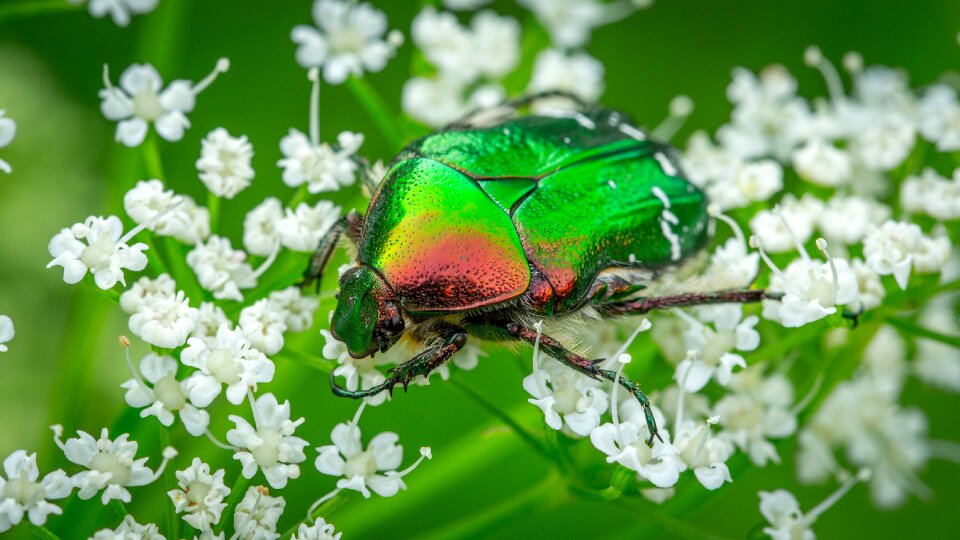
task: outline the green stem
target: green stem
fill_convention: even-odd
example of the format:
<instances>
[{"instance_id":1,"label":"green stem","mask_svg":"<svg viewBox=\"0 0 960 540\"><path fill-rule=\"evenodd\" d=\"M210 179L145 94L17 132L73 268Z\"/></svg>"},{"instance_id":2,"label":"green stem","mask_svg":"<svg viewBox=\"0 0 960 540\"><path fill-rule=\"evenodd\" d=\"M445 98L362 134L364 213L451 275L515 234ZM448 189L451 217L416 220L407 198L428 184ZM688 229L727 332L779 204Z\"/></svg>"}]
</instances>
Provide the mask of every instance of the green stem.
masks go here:
<instances>
[{"instance_id":1,"label":"green stem","mask_svg":"<svg viewBox=\"0 0 960 540\"><path fill-rule=\"evenodd\" d=\"M308 194L308 190L306 184L302 184L294 193L286 206L292 209L295 209L297 205L305 200Z\"/></svg>"},{"instance_id":2,"label":"green stem","mask_svg":"<svg viewBox=\"0 0 960 540\"><path fill-rule=\"evenodd\" d=\"M351 498L351 493L345 493L341 491L331 499L325 502L315 510L309 517L295 523L288 528L279 538L284 539L289 538L298 531L297 530L301 524L311 523L319 517L328 517L339 508L343 506L346 501Z\"/></svg>"},{"instance_id":3,"label":"green stem","mask_svg":"<svg viewBox=\"0 0 960 540\"><path fill-rule=\"evenodd\" d=\"M12 2L6 5L0 7L0 22L5 22L21 18L51 14L73 12L81 10L85 7L83 4L74 4L70 3L66 0L24 0L19 2Z\"/></svg>"},{"instance_id":4,"label":"green stem","mask_svg":"<svg viewBox=\"0 0 960 540\"><path fill-rule=\"evenodd\" d=\"M158 179L165 183L165 176L158 144L158 140L156 134L151 132L141 146L143 152L144 166L148 176L151 178Z\"/></svg>"},{"instance_id":5,"label":"green stem","mask_svg":"<svg viewBox=\"0 0 960 540\"><path fill-rule=\"evenodd\" d=\"M40 539L49 540L60 540L60 537L48 529L44 526L37 526L30 523L29 525L29 529L33 535Z\"/></svg>"},{"instance_id":6,"label":"green stem","mask_svg":"<svg viewBox=\"0 0 960 540\"><path fill-rule=\"evenodd\" d=\"M410 139L397 119L397 114L392 111L374 87L364 78L352 76L345 82L346 86L376 124L395 152L399 152Z\"/></svg>"},{"instance_id":7,"label":"green stem","mask_svg":"<svg viewBox=\"0 0 960 540\"><path fill-rule=\"evenodd\" d=\"M547 459L552 459L552 457L546 449L543 443L537 439L526 429L508 414L471 387L456 379L451 379L448 383L459 390L489 413L499 419L509 427L525 442L533 449Z\"/></svg>"},{"instance_id":8,"label":"green stem","mask_svg":"<svg viewBox=\"0 0 960 540\"><path fill-rule=\"evenodd\" d=\"M167 523L168 538L180 538L180 531L179 529L180 521L177 517L173 504L164 504ZM166 487L165 491L168 491L176 487L176 482L174 468L170 463L163 472L163 481ZM158 423L160 432L160 445L161 451L170 446L170 429Z\"/></svg>"},{"instance_id":9,"label":"green stem","mask_svg":"<svg viewBox=\"0 0 960 540\"><path fill-rule=\"evenodd\" d=\"M208 192L207 197L207 206L210 217L210 226L212 233L216 234L218 230L220 201L220 198L212 192Z\"/></svg>"},{"instance_id":10,"label":"green stem","mask_svg":"<svg viewBox=\"0 0 960 540\"><path fill-rule=\"evenodd\" d=\"M530 489L482 511L468 515L439 529L428 532L416 538L436 540L467 538L483 538L491 536L494 532L504 530L505 525L522 518L528 517L532 511L542 512L572 501L569 492L564 489L564 481L558 473L552 473Z\"/></svg>"},{"instance_id":11,"label":"green stem","mask_svg":"<svg viewBox=\"0 0 960 540\"><path fill-rule=\"evenodd\" d=\"M126 518L125 517L129 514L123 502L117 499L110 500L110 506L121 520Z\"/></svg>"},{"instance_id":12,"label":"green stem","mask_svg":"<svg viewBox=\"0 0 960 540\"><path fill-rule=\"evenodd\" d=\"M236 507L242 500L251 481L252 480L244 478L241 473L234 483L231 493L219 524L214 531L217 533L223 532L227 526L232 520ZM232 523L230 526L233 527Z\"/></svg>"},{"instance_id":13,"label":"green stem","mask_svg":"<svg viewBox=\"0 0 960 540\"><path fill-rule=\"evenodd\" d=\"M955 348L960 348L960 336L951 336L926 328L914 324L904 320L892 317L887 317L885 321L901 330L914 335L918 337L925 338L940 342Z\"/></svg>"}]
</instances>

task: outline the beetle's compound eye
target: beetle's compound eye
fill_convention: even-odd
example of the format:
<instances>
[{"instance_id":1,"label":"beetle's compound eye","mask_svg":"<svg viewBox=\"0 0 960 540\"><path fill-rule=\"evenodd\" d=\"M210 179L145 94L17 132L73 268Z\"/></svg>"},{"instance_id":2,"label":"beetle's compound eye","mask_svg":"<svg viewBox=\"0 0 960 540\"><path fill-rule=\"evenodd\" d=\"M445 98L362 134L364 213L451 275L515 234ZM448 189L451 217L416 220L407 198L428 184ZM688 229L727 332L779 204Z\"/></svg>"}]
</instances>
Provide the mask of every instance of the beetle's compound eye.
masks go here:
<instances>
[{"instance_id":1,"label":"beetle's compound eye","mask_svg":"<svg viewBox=\"0 0 960 540\"><path fill-rule=\"evenodd\" d=\"M395 315L390 318L383 321L382 326L383 331L388 334L393 335L397 334L403 331L404 327L404 321L399 315Z\"/></svg>"}]
</instances>

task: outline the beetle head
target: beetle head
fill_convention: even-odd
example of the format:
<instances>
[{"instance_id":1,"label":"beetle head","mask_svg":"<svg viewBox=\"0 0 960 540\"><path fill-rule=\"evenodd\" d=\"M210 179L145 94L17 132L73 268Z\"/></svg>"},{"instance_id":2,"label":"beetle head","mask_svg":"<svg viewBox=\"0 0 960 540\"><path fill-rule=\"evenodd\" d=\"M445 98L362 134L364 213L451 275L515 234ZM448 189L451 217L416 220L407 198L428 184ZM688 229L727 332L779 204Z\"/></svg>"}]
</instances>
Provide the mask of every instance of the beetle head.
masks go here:
<instances>
[{"instance_id":1,"label":"beetle head","mask_svg":"<svg viewBox=\"0 0 960 540\"><path fill-rule=\"evenodd\" d=\"M379 351L386 351L400 338L404 329L404 321L399 308L399 301L397 296L381 276L366 265L359 265L348 270L340 277L340 289L337 306L332 319L331 329L333 336L346 344L349 354L355 358L362 358Z\"/></svg>"}]
</instances>

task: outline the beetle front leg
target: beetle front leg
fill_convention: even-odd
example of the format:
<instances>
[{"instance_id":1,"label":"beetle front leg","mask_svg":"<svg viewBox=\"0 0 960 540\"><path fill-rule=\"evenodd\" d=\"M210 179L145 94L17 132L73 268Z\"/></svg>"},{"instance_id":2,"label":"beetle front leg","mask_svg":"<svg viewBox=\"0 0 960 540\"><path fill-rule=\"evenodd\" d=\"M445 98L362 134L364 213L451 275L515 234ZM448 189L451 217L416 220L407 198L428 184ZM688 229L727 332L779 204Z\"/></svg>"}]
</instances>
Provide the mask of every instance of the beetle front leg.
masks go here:
<instances>
[{"instance_id":1,"label":"beetle front leg","mask_svg":"<svg viewBox=\"0 0 960 540\"><path fill-rule=\"evenodd\" d=\"M331 386L335 395L357 399L374 396L384 391L392 393L393 389L397 384L401 384L406 392L411 381L418 376L427 377L430 373L448 360L457 352L465 346L467 339L467 333L459 327L450 327L444 329L441 334L443 340L439 346L430 348L394 368L389 372L391 376L384 382L368 389L351 391L337 384L332 373L331 377Z\"/></svg>"},{"instance_id":2,"label":"beetle front leg","mask_svg":"<svg viewBox=\"0 0 960 540\"><path fill-rule=\"evenodd\" d=\"M685 307L701 305L729 303L756 303L765 299L778 300L783 296L779 293L775 293L762 289L754 290L733 290L704 293L687 293L669 296L642 298L636 300L612 302L599 305L596 309L602 314L608 316L638 315L647 313L651 311L667 309L677 307Z\"/></svg>"},{"instance_id":3,"label":"beetle front leg","mask_svg":"<svg viewBox=\"0 0 960 540\"><path fill-rule=\"evenodd\" d=\"M349 239L355 243L359 241L363 220L362 216L355 209L339 219L321 238L301 281L298 286L305 288L316 282L319 289L321 278L336 248L341 235L346 234Z\"/></svg>"},{"instance_id":4,"label":"beetle front leg","mask_svg":"<svg viewBox=\"0 0 960 540\"><path fill-rule=\"evenodd\" d=\"M615 371L602 369L598 366L599 360L595 361L579 355L567 349L555 339L531 329L512 322L506 324L506 330L515 337L533 345L539 340L539 346L551 356L569 367L595 379L605 379L612 382L616 381L636 398L643 408L649 433L646 445L652 446L654 439L662 440L659 434L649 399L640 389L637 384L623 376L617 377Z\"/></svg>"}]
</instances>

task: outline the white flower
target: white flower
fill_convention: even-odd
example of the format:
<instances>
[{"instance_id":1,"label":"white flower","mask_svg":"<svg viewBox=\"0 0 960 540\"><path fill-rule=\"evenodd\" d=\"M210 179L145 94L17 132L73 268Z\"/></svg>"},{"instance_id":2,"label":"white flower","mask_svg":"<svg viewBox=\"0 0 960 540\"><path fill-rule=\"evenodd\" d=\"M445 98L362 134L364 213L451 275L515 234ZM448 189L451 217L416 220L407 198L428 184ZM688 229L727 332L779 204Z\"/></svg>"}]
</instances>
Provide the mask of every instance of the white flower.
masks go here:
<instances>
[{"instance_id":1,"label":"white flower","mask_svg":"<svg viewBox=\"0 0 960 540\"><path fill-rule=\"evenodd\" d=\"M773 492L759 492L761 513L770 525L762 531L774 540L814 540L815 536L799 507L797 500L792 494L785 490L780 489Z\"/></svg>"},{"instance_id":2,"label":"white flower","mask_svg":"<svg viewBox=\"0 0 960 540\"><path fill-rule=\"evenodd\" d=\"M771 526L763 528L763 532L775 540L815 540L815 535L811 528L818 518L848 492L853 486L862 481L869 479L873 475L869 469L861 469L858 473L848 480L832 494L812 509L805 513L800 510L798 502L792 494L785 490L780 489L773 492L759 492L760 500L760 512Z\"/></svg>"},{"instance_id":3,"label":"white flower","mask_svg":"<svg viewBox=\"0 0 960 540\"><path fill-rule=\"evenodd\" d=\"M699 317L702 321L713 324L713 328L689 316L684 317L689 324L684 336L684 343L687 351L696 351L677 366L674 378L687 392L696 392L703 388L711 378L715 377L718 383L725 386L729 383L734 366L746 367L745 361L741 355L733 353L734 349L745 352L756 350L761 339L755 327L760 318L753 315L742 319L743 311L742 306L736 303L698 308Z\"/></svg>"},{"instance_id":4,"label":"white flower","mask_svg":"<svg viewBox=\"0 0 960 540\"><path fill-rule=\"evenodd\" d=\"M521 27L517 20L511 17L499 15L489 10L485 10L473 16L471 20L472 50L471 63L455 67L451 74L460 73L467 76L472 67L482 77L489 79L499 79L510 73L518 64L520 57L520 41Z\"/></svg>"},{"instance_id":5,"label":"white flower","mask_svg":"<svg viewBox=\"0 0 960 540\"><path fill-rule=\"evenodd\" d=\"M135 408L144 408L141 412L141 417L156 416L162 425L168 427L173 424L174 414L178 413L186 429L191 435L200 436L207 430L210 420L209 413L187 402L188 387L186 381L178 381L176 377L178 363L174 358L167 356L159 356L150 352L140 361L139 372L133 372L134 377L120 385L126 390L125 399L128 405Z\"/></svg>"},{"instance_id":6,"label":"white flower","mask_svg":"<svg viewBox=\"0 0 960 540\"><path fill-rule=\"evenodd\" d=\"M333 337L330 331L323 329L320 331L325 341L325 345L322 349L322 356L329 360L336 360L339 364L333 371L334 377L345 377L344 387L352 392L358 389L366 390L382 383L387 379L376 367L390 362L389 356L383 354L356 359L349 355L346 345ZM381 404L389 398L388 392L382 392L374 396L366 398L365 402L375 406Z\"/></svg>"},{"instance_id":7,"label":"white flower","mask_svg":"<svg viewBox=\"0 0 960 540\"><path fill-rule=\"evenodd\" d=\"M194 271L201 286L205 289L214 293L214 298L242 301L243 296L239 289L253 288L256 284L256 276L253 269L246 261L246 254L241 250L234 250L229 239L215 235L204 242L198 242L195 248L186 254L186 262Z\"/></svg>"},{"instance_id":8,"label":"white flower","mask_svg":"<svg viewBox=\"0 0 960 540\"><path fill-rule=\"evenodd\" d=\"M297 45L296 58L299 64L305 68L322 67L324 79L331 84L342 84L350 75L362 76L364 72L377 72L383 69L402 41L402 35L393 30L383 39L387 29L387 21L384 14L368 3L359 4L342 0L315 0L312 10L313 19L317 27L298 25L291 31L291 38Z\"/></svg>"},{"instance_id":9,"label":"white flower","mask_svg":"<svg viewBox=\"0 0 960 540\"><path fill-rule=\"evenodd\" d=\"M468 342L464 348L462 348L452 360L453 364L458 368L465 370L472 370L478 365L480 357L485 357L487 354L480 345L478 345L473 342Z\"/></svg>"},{"instance_id":10,"label":"white flower","mask_svg":"<svg viewBox=\"0 0 960 540\"><path fill-rule=\"evenodd\" d=\"M607 393L602 387L600 382L568 368L553 359L549 360L523 379L524 390L532 396L528 401L544 411L546 424L557 430L565 428L566 433L581 436L586 436L600 425L601 415L607 411L609 401Z\"/></svg>"},{"instance_id":11,"label":"white flower","mask_svg":"<svg viewBox=\"0 0 960 540\"><path fill-rule=\"evenodd\" d=\"M191 465L187 469L176 472L179 489L170 490L168 494L172 501L177 514L184 513L183 519L193 527L201 531L206 531L219 522L222 512L226 506L223 499L230 493L230 489L226 487L223 480L225 472L222 468L211 474L209 465L194 457Z\"/></svg>"},{"instance_id":12,"label":"white flower","mask_svg":"<svg viewBox=\"0 0 960 540\"><path fill-rule=\"evenodd\" d=\"M42 480L36 463L36 454L28 454L23 450L16 450L3 461L3 475L0 475L0 532L4 532L21 522L25 514L34 526L43 526L50 514L62 514L62 509L47 500L62 499L68 497L73 489L73 485L69 477L60 469L47 474Z\"/></svg>"},{"instance_id":13,"label":"white flower","mask_svg":"<svg viewBox=\"0 0 960 540\"><path fill-rule=\"evenodd\" d=\"M131 331L149 344L164 348L174 348L182 346L196 327L197 309L189 306L189 301L182 290L174 296L156 296L148 298L129 319L129 327Z\"/></svg>"},{"instance_id":14,"label":"white flower","mask_svg":"<svg viewBox=\"0 0 960 540\"><path fill-rule=\"evenodd\" d=\"M859 309L866 310L876 308L881 304L886 292L879 275L872 269L862 259L854 259L852 265L852 269L855 275L858 289L856 298L852 305Z\"/></svg>"},{"instance_id":15,"label":"white flower","mask_svg":"<svg viewBox=\"0 0 960 540\"><path fill-rule=\"evenodd\" d=\"M273 378L275 366L263 353L251 345L239 328L231 330L227 324L220 326L214 343L210 343L200 338L192 337L188 340L188 345L181 354L181 360L185 365L199 369L184 382L192 404L199 407L207 407L220 393L223 385L227 385L226 394L227 400L236 405L240 404L251 390L255 391L258 384L270 382Z\"/></svg>"},{"instance_id":16,"label":"white flower","mask_svg":"<svg viewBox=\"0 0 960 540\"><path fill-rule=\"evenodd\" d=\"M171 236L187 244L194 244L210 235L210 215L206 208L198 207L191 197L176 194L171 190L167 190L161 181L156 179L141 181L124 195L124 210L138 224L146 224L147 228L162 236ZM176 204L180 205L170 210Z\"/></svg>"},{"instance_id":17,"label":"white flower","mask_svg":"<svg viewBox=\"0 0 960 540\"><path fill-rule=\"evenodd\" d=\"M445 76L467 83L483 78L496 80L502 78L516 67L520 53L520 26L515 19L497 14L489 10L478 13L471 18L471 28L461 26L452 13L438 11L432 7L427 7L414 18L411 31L414 42L430 63L437 67L438 71Z\"/></svg>"},{"instance_id":18,"label":"white flower","mask_svg":"<svg viewBox=\"0 0 960 540\"><path fill-rule=\"evenodd\" d=\"M796 412L791 409L793 402L793 388L788 379L779 374L763 377L764 366L753 366L732 376L731 386L734 391L723 396L715 405L713 414L717 416L723 430L718 437L735 445L746 452L755 465L764 466L769 462L779 463L780 459L774 447L767 439L783 439L793 435L797 428Z\"/></svg>"},{"instance_id":19,"label":"white flower","mask_svg":"<svg viewBox=\"0 0 960 540\"><path fill-rule=\"evenodd\" d=\"M832 144L821 139L815 138L808 141L805 145L794 151L792 159L795 168L799 176L804 179L816 184L829 187L836 187L850 180L853 166L851 159L846 152L837 148Z\"/></svg>"},{"instance_id":20,"label":"white flower","mask_svg":"<svg viewBox=\"0 0 960 540\"><path fill-rule=\"evenodd\" d=\"M6 352L8 349L5 344L11 341L16 333L12 319L6 315L0 315L0 352Z\"/></svg>"},{"instance_id":21,"label":"white flower","mask_svg":"<svg viewBox=\"0 0 960 540\"><path fill-rule=\"evenodd\" d=\"M595 102L604 91L604 68L602 63L584 52L568 53L557 49L549 48L540 52L535 61L531 78L527 87L527 92L533 94L549 91L562 91L575 95L587 102ZM536 111L561 106L559 101L551 100L545 103L537 103Z\"/></svg>"},{"instance_id":22,"label":"white flower","mask_svg":"<svg viewBox=\"0 0 960 540\"><path fill-rule=\"evenodd\" d=\"M52 238L48 246L48 250L53 259L46 267L61 266L64 270L64 281L69 284L76 284L89 272L93 274L97 286L104 290L114 287L118 281L125 286L123 270L140 271L146 267L147 259L143 252L148 248L145 243L137 243L131 246L126 243L143 227L134 228L123 236L123 227L119 218L111 215L107 218L90 216L84 223L79 223L64 229Z\"/></svg>"},{"instance_id":23,"label":"white flower","mask_svg":"<svg viewBox=\"0 0 960 540\"><path fill-rule=\"evenodd\" d=\"M835 259L831 262L822 263L802 256L792 261L783 272L776 272L771 276L769 291L783 293L781 300L763 300L763 317L779 322L786 327L799 327L837 312L835 305L847 305L856 300L858 291L857 280L847 261L842 259Z\"/></svg>"},{"instance_id":24,"label":"white flower","mask_svg":"<svg viewBox=\"0 0 960 540\"><path fill-rule=\"evenodd\" d=\"M913 213L924 213L941 221L955 220L960 218L960 168L954 172L952 181L944 178L931 168L926 168L921 175L908 177L901 186L900 203L904 210Z\"/></svg>"},{"instance_id":25,"label":"white flower","mask_svg":"<svg viewBox=\"0 0 960 540\"><path fill-rule=\"evenodd\" d=\"M718 247L711 258L710 264L705 274L712 280L716 280L720 284L720 288L732 287L745 287L752 283L759 271L759 253L748 253L746 244L742 237L732 237Z\"/></svg>"},{"instance_id":26,"label":"white flower","mask_svg":"<svg viewBox=\"0 0 960 540\"><path fill-rule=\"evenodd\" d=\"M277 227L284 215L282 203L274 197L269 197L245 215L244 224L243 243L249 254L265 257L273 253L280 244L280 235Z\"/></svg>"},{"instance_id":27,"label":"white flower","mask_svg":"<svg viewBox=\"0 0 960 540\"><path fill-rule=\"evenodd\" d=\"M319 299L313 296L304 296L299 287L294 286L281 290L271 292L268 297L271 309L285 314L284 323L290 331L301 332L311 327L313 323L313 316L319 305Z\"/></svg>"},{"instance_id":28,"label":"white flower","mask_svg":"<svg viewBox=\"0 0 960 540\"><path fill-rule=\"evenodd\" d=\"M678 457L676 448L670 443L669 433L664 430L659 430L663 441L655 439L651 448L645 442L650 437L643 411L635 399L629 397L619 404L623 417L618 424L606 423L593 430L590 434L590 440L595 447L606 455L608 463L618 463L638 473L638 477L649 481L658 488L667 488L673 486L678 481L680 473L686 469L685 463ZM658 409L654 408L654 413L658 420L658 424L663 425L663 418Z\"/></svg>"},{"instance_id":29,"label":"white flower","mask_svg":"<svg viewBox=\"0 0 960 540\"><path fill-rule=\"evenodd\" d=\"M736 164L713 181L707 184L706 191L711 201L715 203L722 209L729 209L743 207L755 201L766 201L783 188L783 171L780 164L772 160L761 160L756 162Z\"/></svg>"},{"instance_id":30,"label":"white flower","mask_svg":"<svg viewBox=\"0 0 960 540\"><path fill-rule=\"evenodd\" d=\"M676 429L673 443L677 450L678 456L685 464L687 469L693 469L695 477L707 490L716 490L726 482L733 482L726 462L734 452L732 446L724 440L711 436L709 422L698 422L686 421Z\"/></svg>"},{"instance_id":31,"label":"white flower","mask_svg":"<svg viewBox=\"0 0 960 540\"><path fill-rule=\"evenodd\" d=\"M161 533L160 535L157 525L153 524L142 525L136 522L132 516L127 515L121 523L116 529L103 529L95 533L89 540L167 540Z\"/></svg>"},{"instance_id":32,"label":"white flower","mask_svg":"<svg viewBox=\"0 0 960 540\"><path fill-rule=\"evenodd\" d=\"M955 348L947 344L927 339L916 339L917 354L913 364L914 372L919 379L929 385L953 392L960 392L960 356ZM923 327L948 335L960 336L960 325L953 311L953 306L947 297L941 297L927 304L917 322Z\"/></svg>"},{"instance_id":33,"label":"white flower","mask_svg":"<svg viewBox=\"0 0 960 540\"><path fill-rule=\"evenodd\" d=\"M371 496L370 490L384 497L390 497L407 488L402 478L411 471L425 458L430 457L430 448L421 448L421 457L415 464L400 472L396 472L402 461L402 446L397 444L398 435L389 431L376 435L364 450L361 441L361 432L354 418L353 422L337 424L331 434L331 439L334 444L317 448L318 456L315 462L316 468L323 474L342 477L337 482L337 489L351 489L361 492L366 499Z\"/></svg>"},{"instance_id":34,"label":"white flower","mask_svg":"<svg viewBox=\"0 0 960 540\"><path fill-rule=\"evenodd\" d=\"M943 152L955 151L960 149L960 104L958 104L956 92L952 87L944 84L935 84L928 87L918 105L918 128L923 137L932 142L936 143L937 149Z\"/></svg>"},{"instance_id":35,"label":"white flower","mask_svg":"<svg viewBox=\"0 0 960 540\"><path fill-rule=\"evenodd\" d=\"M250 185L255 173L250 164L253 154L252 146L245 135L238 137L233 137L222 127L210 132L202 141L201 156L196 163L200 178L209 191L219 197L231 199Z\"/></svg>"},{"instance_id":36,"label":"white flower","mask_svg":"<svg viewBox=\"0 0 960 540\"><path fill-rule=\"evenodd\" d=\"M944 237L933 239L926 237L918 225L907 222L888 220L881 226L870 233L864 240L863 252L867 264L880 275L893 274L897 283L902 289L906 288L912 267L919 272L931 272L939 270L949 258L950 240Z\"/></svg>"},{"instance_id":37,"label":"white flower","mask_svg":"<svg viewBox=\"0 0 960 540\"><path fill-rule=\"evenodd\" d=\"M854 244L861 241L867 234L890 216L890 208L874 200L856 196L846 196L836 195L829 200L819 216L818 221L818 227L828 240L846 245Z\"/></svg>"},{"instance_id":38,"label":"white flower","mask_svg":"<svg viewBox=\"0 0 960 540\"><path fill-rule=\"evenodd\" d=\"M168 274L164 273L156 278L152 278L145 276L140 278L127 290L122 293L119 300L121 308L128 314L136 313L142 306L150 304L158 297L174 297L177 291L176 287L176 283Z\"/></svg>"},{"instance_id":39,"label":"white flower","mask_svg":"<svg viewBox=\"0 0 960 540\"><path fill-rule=\"evenodd\" d=\"M773 253L780 253L789 251L795 248L797 242L804 244L811 238L816 224L823 209L823 202L810 195L805 195L801 199L797 199L791 195L786 195L778 207L771 210L762 210L756 213L750 221L750 228L760 241L760 245L767 251Z\"/></svg>"},{"instance_id":40,"label":"white flower","mask_svg":"<svg viewBox=\"0 0 960 540\"><path fill-rule=\"evenodd\" d=\"M461 118L473 109L483 109L492 107L501 103L505 97L505 92L499 84L493 83L482 84L475 87L467 87L462 80L441 72L439 75L431 78L421 77L412 77L405 82L402 93L402 109L411 117L430 126L439 127L457 120Z\"/></svg>"},{"instance_id":41,"label":"white flower","mask_svg":"<svg viewBox=\"0 0 960 540\"><path fill-rule=\"evenodd\" d=\"M285 500L281 497L273 497L269 495L269 491L263 486L249 487L242 501L237 505L234 517L234 527L239 538L254 540L275 540L281 536L275 532L277 523L285 508Z\"/></svg>"},{"instance_id":42,"label":"white flower","mask_svg":"<svg viewBox=\"0 0 960 540\"><path fill-rule=\"evenodd\" d=\"M89 0L88 10L91 15L96 18L101 18L109 14L117 26L124 27L129 24L131 15L145 14L151 12L158 5L159 0ZM73 4L82 4L85 0L68 0Z\"/></svg>"},{"instance_id":43,"label":"white flower","mask_svg":"<svg viewBox=\"0 0 960 540\"><path fill-rule=\"evenodd\" d=\"M245 338L250 342L251 346L269 355L275 354L283 348L284 342L284 333L287 329L285 322L286 314L279 310L266 299L261 299L241 311L239 318L239 325Z\"/></svg>"},{"instance_id":44,"label":"white flower","mask_svg":"<svg viewBox=\"0 0 960 540\"><path fill-rule=\"evenodd\" d=\"M5 117L5 111L0 109L0 148L8 146L15 136L16 130L16 124L12 119ZM0 171L8 173L8 174L12 172L10 165L0 158Z\"/></svg>"},{"instance_id":45,"label":"white flower","mask_svg":"<svg viewBox=\"0 0 960 540\"><path fill-rule=\"evenodd\" d=\"M727 89L727 96L734 105L731 123L720 128L717 136L728 152L744 160L771 155L786 162L793 150L805 136L804 131L808 123L809 109L804 101L796 96L796 81L783 66L775 65L766 68L760 72L759 77L742 68L734 69L732 82Z\"/></svg>"},{"instance_id":46,"label":"white flower","mask_svg":"<svg viewBox=\"0 0 960 540\"><path fill-rule=\"evenodd\" d=\"M327 200L321 200L312 206L306 203L300 203L295 210L286 209L285 214L276 227L283 245L291 250L311 253L316 250L320 240L330 229L340 216L340 208Z\"/></svg>"},{"instance_id":47,"label":"white flower","mask_svg":"<svg viewBox=\"0 0 960 540\"><path fill-rule=\"evenodd\" d=\"M159 74L151 64L133 64L121 74L118 88L111 84L106 66L104 70L104 87L99 94L102 100L101 111L110 120L119 121L116 132L116 140L131 148L143 143L151 121L160 136L169 141L178 141L183 137L184 129L191 127L186 115L194 109L196 96L214 81L218 74L225 72L229 67L229 60L220 59L213 72L196 85L187 80L175 80L162 92L163 83Z\"/></svg>"},{"instance_id":48,"label":"white flower","mask_svg":"<svg viewBox=\"0 0 960 540\"><path fill-rule=\"evenodd\" d=\"M278 166L283 169L283 181L287 186L296 187L306 183L308 191L313 194L338 190L342 187L353 185L356 181L358 166L354 157L363 143L364 135L347 131L339 133L336 146L308 138L305 134L295 129L291 129L288 135L281 139L280 148L284 158L278 161Z\"/></svg>"},{"instance_id":49,"label":"white flower","mask_svg":"<svg viewBox=\"0 0 960 540\"><path fill-rule=\"evenodd\" d=\"M581 47L589 41L592 30L596 27L622 19L637 9L648 6L652 2L638 1L604 3L597 0L518 0L519 4L532 12L549 33L554 45L561 48L570 49Z\"/></svg>"},{"instance_id":50,"label":"white flower","mask_svg":"<svg viewBox=\"0 0 960 540\"><path fill-rule=\"evenodd\" d=\"M256 399L253 405L255 426L236 414L228 417L237 426L227 432L227 440L239 449L233 456L242 464L242 475L248 479L253 477L258 469L262 471L270 486L277 489L285 487L289 479L297 479L300 475L299 464L306 460L303 450L308 444L304 439L293 436L296 428L304 422L303 417L292 422L289 400L280 404L272 393L267 393Z\"/></svg>"},{"instance_id":51,"label":"white flower","mask_svg":"<svg viewBox=\"0 0 960 540\"><path fill-rule=\"evenodd\" d=\"M297 533L293 535L292 540L340 540L341 534L336 532L333 524L327 523L322 517L317 519L312 525L300 524Z\"/></svg>"},{"instance_id":52,"label":"white flower","mask_svg":"<svg viewBox=\"0 0 960 540\"><path fill-rule=\"evenodd\" d=\"M203 340L211 348L215 347L216 341L216 336L220 327L224 325L233 326L232 322L228 319L222 308L211 302L202 302L199 308L195 322L196 326L190 337L195 337Z\"/></svg>"},{"instance_id":53,"label":"white flower","mask_svg":"<svg viewBox=\"0 0 960 540\"><path fill-rule=\"evenodd\" d=\"M155 474L145 464L148 458L134 459L139 445L135 441L128 441L129 434L122 434L114 440L110 440L107 428L103 428L99 439L95 439L84 431L77 431L78 437L69 439L64 444L60 439L61 427L54 426L55 440L69 461L88 469L72 476L73 485L78 489L78 496L84 500L90 499L102 489L101 502L106 505L113 498L129 504L131 497L130 492L125 488L147 485L157 479L172 455L165 450L164 460Z\"/></svg>"}]
</instances>

